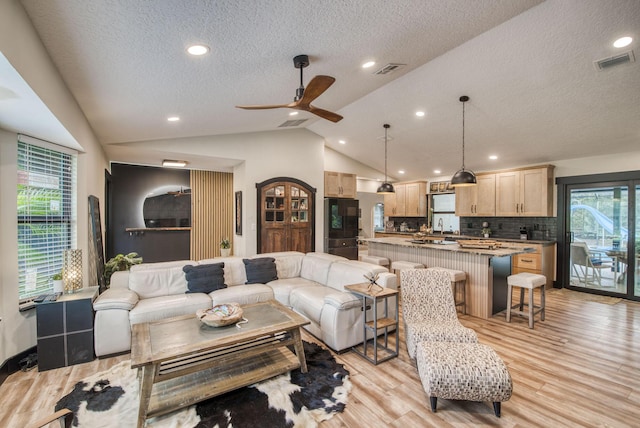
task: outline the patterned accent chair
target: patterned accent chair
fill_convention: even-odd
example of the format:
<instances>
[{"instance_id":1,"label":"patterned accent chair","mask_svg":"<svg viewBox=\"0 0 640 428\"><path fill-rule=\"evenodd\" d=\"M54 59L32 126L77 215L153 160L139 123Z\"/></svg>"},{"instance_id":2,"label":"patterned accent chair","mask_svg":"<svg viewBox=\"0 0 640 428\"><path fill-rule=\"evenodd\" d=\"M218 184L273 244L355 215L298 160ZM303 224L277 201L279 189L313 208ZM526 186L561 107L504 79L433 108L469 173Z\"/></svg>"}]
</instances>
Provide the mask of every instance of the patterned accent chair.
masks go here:
<instances>
[{"instance_id":1,"label":"patterned accent chair","mask_svg":"<svg viewBox=\"0 0 640 428\"><path fill-rule=\"evenodd\" d=\"M478 343L477 334L471 329L464 327L458 320L453 294L451 288L451 279L448 271L434 268L428 270L420 269L401 270L401 279L402 287L401 296L403 317L405 329L405 337L408 353L411 358L415 359L418 345L423 341L438 342Z\"/></svg>"}]
</instances>

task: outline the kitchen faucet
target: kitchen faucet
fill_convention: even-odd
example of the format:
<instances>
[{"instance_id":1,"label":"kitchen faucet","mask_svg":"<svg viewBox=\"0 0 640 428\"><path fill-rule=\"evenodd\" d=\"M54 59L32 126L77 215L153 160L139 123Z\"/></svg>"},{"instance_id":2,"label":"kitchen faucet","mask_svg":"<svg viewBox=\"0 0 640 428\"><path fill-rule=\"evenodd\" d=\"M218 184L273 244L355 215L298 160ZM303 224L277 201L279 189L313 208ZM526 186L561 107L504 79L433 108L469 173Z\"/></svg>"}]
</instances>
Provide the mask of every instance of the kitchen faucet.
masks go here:
<instances>
[{"instance_id":1,"label":"kitchen faucet","mask_svg":"<svg viewBox=\"0 0 640 428\"><path fill-rule=\"evenodd\" d=\"M444 219L440 218L437 225L440 229L441 235L444 233L444 229L443 220Z\"/></svg>"}]
</instances>

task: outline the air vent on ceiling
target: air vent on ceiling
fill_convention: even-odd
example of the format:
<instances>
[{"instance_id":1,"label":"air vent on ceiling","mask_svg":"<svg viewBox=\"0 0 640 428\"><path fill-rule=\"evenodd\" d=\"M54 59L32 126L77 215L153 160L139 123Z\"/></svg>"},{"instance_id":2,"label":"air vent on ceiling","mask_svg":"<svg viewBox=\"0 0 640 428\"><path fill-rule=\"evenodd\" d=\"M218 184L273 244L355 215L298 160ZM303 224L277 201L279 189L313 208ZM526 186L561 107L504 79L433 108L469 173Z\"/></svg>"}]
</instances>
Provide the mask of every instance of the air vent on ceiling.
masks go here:
<instances>
[{"instance_id":1,"label":"air vent on ceiling","mask_svg":"<svg viewBox=\"0 0 640 428\"><path fill-rule=\"evenodd\" d=\"M633 51L629 51L624 53L611 57L600 60L593 62L597 70L601 71L615 66L633 62L635 61L635 57Z\"/></svg>"},{"instance_id":2,"label":"air vent on ceiling","mask_svg":"<svg viewBox=\"0 0 640 428\"><path fill-rule=\"evenodd\" d=\"M293 127L298 126L308 120L309 119L298 119L294 120L288 120L281 124L279 127Z\"/></svg>"},{"instance_id":3,"label":"air vent on ceiling","mask_svg":"<svg viewBox=\"0 0 640 428\"><path fill-rule=\"evenodd\" d=\"M405 66L406 66L406 64L394 63L389 63L380 68L372 74L381 75L387 74Z\"/></svg>"}]
</instances>

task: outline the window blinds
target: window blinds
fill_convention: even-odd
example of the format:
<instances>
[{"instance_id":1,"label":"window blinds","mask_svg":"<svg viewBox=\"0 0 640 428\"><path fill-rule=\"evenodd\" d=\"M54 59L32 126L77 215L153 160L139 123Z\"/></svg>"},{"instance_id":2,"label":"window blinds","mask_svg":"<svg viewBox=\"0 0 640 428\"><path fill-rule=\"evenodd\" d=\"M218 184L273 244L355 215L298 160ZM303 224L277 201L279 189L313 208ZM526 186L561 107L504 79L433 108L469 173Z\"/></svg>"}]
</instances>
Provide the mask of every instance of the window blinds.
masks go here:
<instances>
[{"instance_id":1,"label":"window blinds","mask_svg":"<svg viewBox=\"0 0 640 428\"><path fill-rule=\"evenodd\" d=\"M71 154L51 149L50 145L42 146L26 143L20 139L18 143L17 211L18 233L18 253L19 297L22 301L39 294L52 291L52 276L61 271L63 263L63 250L71 248L75 233L74 229L76 156Z\"/></svg>"}]
</instances>

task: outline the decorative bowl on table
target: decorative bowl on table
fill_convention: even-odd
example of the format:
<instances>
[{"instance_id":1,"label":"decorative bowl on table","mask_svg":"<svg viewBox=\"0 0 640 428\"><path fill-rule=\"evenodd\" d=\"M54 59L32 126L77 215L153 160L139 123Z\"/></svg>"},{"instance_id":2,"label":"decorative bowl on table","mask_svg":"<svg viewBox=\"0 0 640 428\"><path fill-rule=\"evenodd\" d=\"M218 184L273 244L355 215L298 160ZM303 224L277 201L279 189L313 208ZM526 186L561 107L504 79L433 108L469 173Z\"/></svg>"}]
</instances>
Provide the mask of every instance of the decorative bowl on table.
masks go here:
<instances>
[{"instance_id":1,"label":"decorative bowl on table","mask_svg":"<svg viewBox=\"0 0 640 428\"><path fill-rule=\"evenodd\" d=\"M196 315L199 320L208 326L217 327L228 326L226 325L234 324L241 320L243 316L243 310L238 303L228 303L224 304L216 305L208 309L201 309L197 310Z\"/></svg>"}]
</instances>

